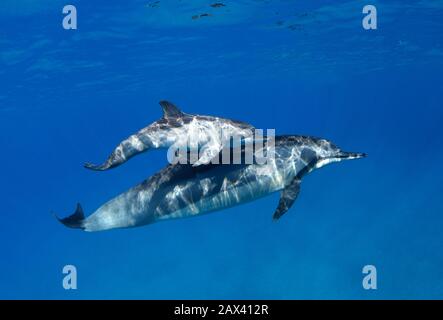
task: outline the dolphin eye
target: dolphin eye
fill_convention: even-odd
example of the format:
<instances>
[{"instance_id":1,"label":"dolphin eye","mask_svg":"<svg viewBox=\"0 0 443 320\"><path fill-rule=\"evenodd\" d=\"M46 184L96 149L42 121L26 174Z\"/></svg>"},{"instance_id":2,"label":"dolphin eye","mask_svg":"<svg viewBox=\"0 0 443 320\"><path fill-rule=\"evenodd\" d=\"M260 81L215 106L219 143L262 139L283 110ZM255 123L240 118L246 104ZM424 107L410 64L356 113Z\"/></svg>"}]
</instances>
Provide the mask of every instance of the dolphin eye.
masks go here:
<instances>
[{"instance_id":1,"label":"dolphin eye","mask_svg":"<svg viewBox=\"0 0 443 320\"><path fill-rule=\"evenodd\" d=\"M301 153L300 156L300 157L305 163L309 163L310 161L316 157L316 154L312 149L308 148L304 148Z\"/></svg>"}]
</instances>

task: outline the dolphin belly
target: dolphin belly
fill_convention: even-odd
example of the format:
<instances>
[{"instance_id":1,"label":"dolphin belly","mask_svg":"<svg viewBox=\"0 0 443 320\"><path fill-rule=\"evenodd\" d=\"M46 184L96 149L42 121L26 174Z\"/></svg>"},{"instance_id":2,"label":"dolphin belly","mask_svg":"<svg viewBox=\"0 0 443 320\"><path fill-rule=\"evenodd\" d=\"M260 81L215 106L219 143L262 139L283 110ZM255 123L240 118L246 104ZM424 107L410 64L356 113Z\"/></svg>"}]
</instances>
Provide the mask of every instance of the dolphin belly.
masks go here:
<instances>
[{"instance_id":1,"label":"dolphin belly","mask_svg":"<svg viewBox=\"0 0 443 320\"><path fill-rule=\"evenodd\" d=\"M196 216L220 210L251 201L260 198L284 188L284 179L278 170L271 169L270 163L266 169L262 166L252 165L244 169L236 171L235 174L223 175L216 175L199 177L183 184L177 185L166 194L155 210L154 215L156 221ZM265 171L270 174L260 174L259 170Z\"/></svg>"}]
</instances>

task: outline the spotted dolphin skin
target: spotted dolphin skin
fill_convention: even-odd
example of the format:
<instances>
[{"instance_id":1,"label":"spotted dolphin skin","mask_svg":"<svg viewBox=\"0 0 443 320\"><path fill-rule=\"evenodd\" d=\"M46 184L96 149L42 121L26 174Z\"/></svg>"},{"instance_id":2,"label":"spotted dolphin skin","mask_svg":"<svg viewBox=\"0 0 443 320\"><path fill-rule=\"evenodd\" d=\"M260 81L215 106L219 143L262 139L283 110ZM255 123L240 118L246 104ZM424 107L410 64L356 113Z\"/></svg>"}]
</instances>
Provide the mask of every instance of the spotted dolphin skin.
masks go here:
<instances>
[{"instance_id":1,"label":"spotted dolphin skin","mask_svg":"<svg viewBox=\"0 0 443 320\"><path fill-rule=\"evenodd\" d=\"M327 140L303 136L277 136L272 146L264 144L261 151L267 153L268 161L259 163L255 160L250 164L207 164L196 167L189 164L170 164L155 175L111 200L103 205L91 215L85 218L80 204L73 215L63 219L59 219L63 224L69 227L82 229L86 231L97 231L141 226L164 220L195 216L223 209L260 198L277 191L282 191L279 203L272 218L278 219L291 207L299 194L301 180L308 173L327 164L344 160L363 158L366 154L344 152Z\"/></svg>"},{"instance_id":2,"label":"spotted dolphin skin","mask_svg":"<svg viewBox=\"0 0 443 320\"><path fill-rule=\"evenodd\" d=\"M174 145L178 147L187 145L191 139L197 139L194 142L199 150L199 158L192 164L196 166L207 163L216 156L231 137L242 137L246 139L252 137L254 131L254 127L246 123L238 121L216 117L187 114L181 111L173 104L167 101L159 101L164 113L162 118L139 131L120 143L114 150L105 162L99 165L87 163L84 166L89 169L102 171L117 167L136 155L151 149L160 148L167 148Z\"/></svg>"}]
</instances>

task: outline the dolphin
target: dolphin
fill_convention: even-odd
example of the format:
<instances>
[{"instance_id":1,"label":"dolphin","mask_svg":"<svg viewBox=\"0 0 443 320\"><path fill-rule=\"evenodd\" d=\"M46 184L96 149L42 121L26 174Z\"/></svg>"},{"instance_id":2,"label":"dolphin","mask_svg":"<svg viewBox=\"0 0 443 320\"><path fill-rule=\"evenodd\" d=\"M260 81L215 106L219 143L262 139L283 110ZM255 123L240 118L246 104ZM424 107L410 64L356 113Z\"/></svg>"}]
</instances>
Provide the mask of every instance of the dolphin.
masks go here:
<instances>
[{"instance_id":1,"label":"dolphin","mask_svg":"<svg viewBox=\"0 0 443 320\"><path fill-rule=\"evenodd\" d=\"M117 167L136 155L151 149L175 146L177 150L181 147L189 146L189 142L195 143L195 147L199 150L199 156L193 164L195 166L207 163L217 155L232 137L238 137L243 139L243 142L248 142L254 134L254 127L244 122L216 117L188 114L183 112L176 106L170 102L166 101L160 101L159 103L163 110L163 117L159 120L154 122L121 142L113 151L104 163L98 165L87 163L83 167L93 170L102 171Z\"/></svg>"},{"instance_id":2,"label":"dolphin","mask_svg":"<svg viewBox=\"0 0 443 320\"><path fill-rule=\"evenodd\" d=\"M331 163L345 160L362 158L367 156L363 153L344 152L328 140L305 136L277 136L272 144L266 143L260 148L254 149L254 162L247 164L243 162L235 164L210 163L196 167L189 164L170 164L147 180L123 193L106 203L86 218L79 203L74 214L58 221L69 227L82 229L86 231L97 231L141 226L164 220L196 216L223 209L260 198L281 190L279 203L273 217L276 221L293 205L300 191L301 180L307 173ZM266 153L268 161L256 161L256 156L259 151Z\"/></svg>"}]
</instances>

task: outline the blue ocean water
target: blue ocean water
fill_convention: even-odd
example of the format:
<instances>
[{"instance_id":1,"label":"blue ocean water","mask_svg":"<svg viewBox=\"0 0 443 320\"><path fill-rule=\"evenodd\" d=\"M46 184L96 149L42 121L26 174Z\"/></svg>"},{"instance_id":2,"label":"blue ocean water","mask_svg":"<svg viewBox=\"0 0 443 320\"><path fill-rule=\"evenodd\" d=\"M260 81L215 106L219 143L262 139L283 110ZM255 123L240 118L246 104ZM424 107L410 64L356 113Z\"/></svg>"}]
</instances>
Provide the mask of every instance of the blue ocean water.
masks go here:
<instances>
[{"instance_id":1,"label":"blue ocean water","mask_svg":"<svg viewBox=\"0 0 443 320\"><path fill-rule=\"evenodd\" d=\"M210 7L215 1L115 1L71 1L78 13L78 30L65 30L62 26L64 0L2 0L0 7L0 205L0 298L75 299L80 298L219 299L342 299L443 298L443 220L441 159L443 155L442 140L443 0L383 1L221 1L226 6ZM190 219L167 221L139 228L90 233L64 228L51 212L67 217L80 201L87 215L111 198L159 171L167 162L164 150L143 154L108 172L94 172L83 169L83 162L101 162L119 141L162 116L158 100L171 100L186 112L244 120L260 128L275 128L278 134L304 134L328 138L346 150L369 153L369 158L327 166L305 177L297 203L276 223L271 218L279 200L278 194L226 210ZM63 290L62 267L69 264L77 266L78 290ZM377 290L362 289L362 267L371 264L377 267ZM362 9L365 4L377 6L377 30L364 30Z\"/></svg>"}]
</instances>

